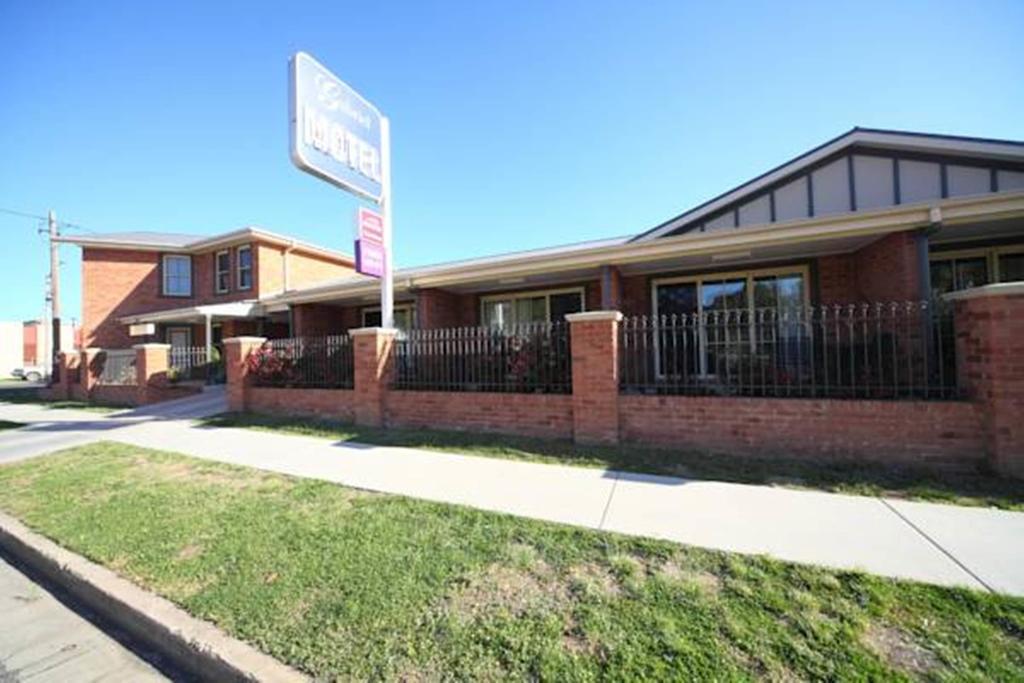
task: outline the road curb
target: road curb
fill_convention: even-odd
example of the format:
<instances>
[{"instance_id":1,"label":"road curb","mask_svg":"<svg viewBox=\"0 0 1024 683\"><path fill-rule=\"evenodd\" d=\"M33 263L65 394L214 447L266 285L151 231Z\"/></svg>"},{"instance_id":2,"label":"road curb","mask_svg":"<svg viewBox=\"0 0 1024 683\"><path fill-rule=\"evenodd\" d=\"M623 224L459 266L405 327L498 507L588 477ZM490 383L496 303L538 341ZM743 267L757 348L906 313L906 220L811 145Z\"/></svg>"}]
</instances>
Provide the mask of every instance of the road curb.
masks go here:
<instances>
[{"instance_id":1,"label":"road curb","mask_svg":"<svg viewBox=\"0 0 1024 683\"><path fill-rule=\"evenodd\" d=\"M65 591L84 606L166 660L191 679L206 681L309 681L308 677L209 624L193 617L167 600L144 590L107 569L65 549L25 527L20 521L0 512L0 551L9 555L31 572L36 573Z\"/></svg>"}]
</instances>

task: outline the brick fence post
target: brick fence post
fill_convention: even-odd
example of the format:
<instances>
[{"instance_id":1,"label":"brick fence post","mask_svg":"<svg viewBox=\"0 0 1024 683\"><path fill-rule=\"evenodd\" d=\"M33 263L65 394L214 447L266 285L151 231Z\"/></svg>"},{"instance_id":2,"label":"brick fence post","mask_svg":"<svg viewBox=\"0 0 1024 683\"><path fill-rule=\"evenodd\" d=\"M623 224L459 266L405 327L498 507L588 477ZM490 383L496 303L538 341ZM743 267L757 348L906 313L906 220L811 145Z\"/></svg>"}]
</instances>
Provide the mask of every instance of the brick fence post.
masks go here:
<instances>
[{"instance_id":1,"label":"brick fence post","mask_svg":"<svg viewBox=\"0 0 1024 683\"><path fill-rule=\"evenodd\" d=\"M136 381L138 396L137 401L139 405L147 404L153 401L159 388L165 387L168 382L169 355L170 345L162 343L145 343L132 346L136 354Z\"/></svg>"},{"instance_id":2,"label":"brick fence post","mask_svg":"<svg viewBox=\"0 0 1024 683\"><path fill-rule=\"evenodd\" d=\"M1024 283L1005 283L964 290L946 296L956 304L955 323L957 339L958 378L968 397L978 405L982 415L989 461L994 471L1003 475L1024 479Z\"/></svg>"},{"instance_id":3,"label":"brick fence post","mask_svg":"<svg viewBox=\"0 0 1024 683\"><path fill-rule=\"evenodd\" d=\"M226 375L226 391L229 411L240 412L246 410L246 391L250 381L248 369L246 362L251 352L259 348L266 342L266 338L260 337L243 337L224 338L224 360Z\"/></svg>"},{"instance_id":4,"label":"brick fence post","mask_svg":"<svg viewBox=\"0 0 1024 683\"><path fill-rule=\"evenodd\" d=\"M81 350L80 373L80 383L82 386L85 398L88 400L97 382L97 377L94 371L94 363L97 357L103 350L95 347L89 347Z\"/></svg>"},{"instance_id":5,"label":"brick fence post","mask_svg":"<svg viewBox=\"0 0 1024 683\"><path fill-rule=\"evenodd\" d=\"M619 440L619 389L618 334L622 314L618 311L602 311L567 314L566 319L570 325L570 334L572 369L572 398L574 439L577 443L592 444L616 444Z\"/></svg>"},{"instance_id":6,"label":"brick fence post","mask_svg":"<svg viewBox=\"0 0 1024 683\"><path fill-rule=\"evenodd\" d=\"M390 384L393 366L393 347L397 330L384 328L373 327L350 330L350 335L354 345L354 414L356 425L377 427L386 425L386 399Z\"/></svg>"},{"instance_id":7,"label":"brick fence post","mask_svg":"<svg viewBox=\"0 0 1024 683\"><path fill-rule=\"evenodd\" d=\"M55 400L67 400L71 398L71 391L70 370L78 366L79 358L77 353L59 352L58 356L59 372L59 379L49 389L50 397Z\"/></svg>"}]
</instances>

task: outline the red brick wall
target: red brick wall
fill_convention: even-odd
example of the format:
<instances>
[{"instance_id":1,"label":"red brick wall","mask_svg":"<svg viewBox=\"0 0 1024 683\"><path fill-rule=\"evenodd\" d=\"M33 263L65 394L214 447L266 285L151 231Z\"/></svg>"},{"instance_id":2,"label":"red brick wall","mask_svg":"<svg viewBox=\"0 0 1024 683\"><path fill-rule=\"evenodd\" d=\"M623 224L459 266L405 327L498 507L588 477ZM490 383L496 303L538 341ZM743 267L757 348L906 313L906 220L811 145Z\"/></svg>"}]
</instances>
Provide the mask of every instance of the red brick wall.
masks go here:
<instances>
[{"instance_id":1,"label":"red brick wall","mask_svg":"<svg viewBox=\"0 0 1024 683\"><path fill-rule=\"evenodd\" d=\"M473 326L477 325L477 316L474 311L474 307L477 303L477 296L467 295L450 292L440 289L429 288L418 291L416 295L416 308L417 326L422 329L432 329Z\"/></svg>"},{"instance_id":2,"label":"red brick wall","mask_svg":"<svg viewBox=\"0 0 1024 683\"><path fill-rule=\"evenodd\" d=\"M627 316L652 315L650 288L650 279L644 275L621 277L622 313Z\"/></svg>"},{"instance_id":3,"label":"red brick wall","mask_svg":"<svg viewBox=\"0 0 1024 683\"><path fill-rule=\"evenodd\" d=\"M1024 291L1014 291L1020 286L1007 284L975 291L1002 291L1007 293L978 296L956 302L958 372L960 381L970 397L980 405L984 415L987 437L985 445L993 467L998 472L1024 479Z\"/></svg>"},{"instance_id":4,"label":"red brick wall","mask_svg":"<svg viewBox=\"0 0 1024 683\"><path fill-rule=\"evenodd\" d=\"M359 327L359 311L354 307L341 307L312 303L292 306L292 336L319 336L340 334L354 327Z\"/></svg>"},{"instance_id":5,"label":"red brick wall","mask_svg":"<svg viewBox=\"0 0 1024 683\"><path fill-rule=\"evenodd\" d=\"M354 394L353 390L333 389L305 389L254 387L248 387L246 398L248 409L254 412L278 415L305 416L349 422L354 421Z\"/></svg>"},{"instance_id":6,"label":"red brick wall","mask_svg":"<svg viewBox=\"0 0 1024 683\"><path fill-rule=\"evenodd\" d=\"M570 396L534 394L431 392L426 391L389 391L385 399L387 424L398 427L428 428L479 431L562 439L572 438L572 405Z\"/></svg>"},{"instance_id":7,"label":"red brick wall","mask_svg":"<svg viewBox=\"0 0 1024 683\"><path fill-rule=\"evenodd\" d=\"M192 255L193 287L192 297L166 297L161 294L160 265L162 254L155 252L88 248L83 248L82 265L82 320L84 345L111 348L124 348L138 341L128 336L127 328L117 319L130 315L204 304L219 303L257 298L262 295L279 292L283 287L283 250L278 247L252 241L254 261L254 286L246 291L237 289L237 244L228 249L232 265L229 291L221 295L215 292L215 250ZM352 269L345 262L296 251L289 255L289 285L294 287L351 273Z\"/></svg>"},{"instance_id":8,"label":"red brick wall","mask_svg":"<svg viewBox=\"0 0 1024 683\"><path fill-rule=\"evenodd\" d=\"M910 231L891 234L863 248L854 254L856 269L858 290L862 301L873 302L910 301L926 297L930 294L920 292L919 284L917 252L914 235Z\"/></svg>"},{"instance_id":9,"label":"red brick wall","mask_svg":"<svg viewBox=\"0 0 1024 683\"><path fill-rule=\"evenodd\" d=\"M969 467L977 466L984 458L983 438L978 407L969 402L944 402L766 399L750 398L621 396L620 421L623 440L730 454L818 459L827 458L880 461L887 463Z\"/></svg>"},{"instance_id":10,"label":"red brick wall","mask_svg":"<svg viewBox=\"0 0 1024 683\"><path fill-rule=\"evenodd\" d=\"M822 257L817 260L818 295L817 304L840 304L855 303L863 301L857 283L856 258L851 254L844 254Z\"/></svg>"}]
</instances>

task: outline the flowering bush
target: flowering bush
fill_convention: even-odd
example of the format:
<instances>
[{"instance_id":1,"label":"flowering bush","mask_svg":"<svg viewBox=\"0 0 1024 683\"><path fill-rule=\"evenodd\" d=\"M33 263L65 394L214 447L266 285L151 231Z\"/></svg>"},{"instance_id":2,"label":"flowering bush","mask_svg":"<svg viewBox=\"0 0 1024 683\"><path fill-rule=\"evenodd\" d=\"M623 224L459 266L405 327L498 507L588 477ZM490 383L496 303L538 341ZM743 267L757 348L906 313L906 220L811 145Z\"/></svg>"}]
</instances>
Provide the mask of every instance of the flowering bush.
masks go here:
<instances>
[{"instance_id":1,"label":"flowering bush","mask_svg":"<svg viewBox=\"0 0 1024 683\"><path fill-rule=\"evenodd\" d=\"M294 361L286 356L284 352L275 349L267 343L251 353L246 360L247 369L250 375L255 376L259 383L274 384L284 384L294 379Z\"/></svg>"}]
</instances>

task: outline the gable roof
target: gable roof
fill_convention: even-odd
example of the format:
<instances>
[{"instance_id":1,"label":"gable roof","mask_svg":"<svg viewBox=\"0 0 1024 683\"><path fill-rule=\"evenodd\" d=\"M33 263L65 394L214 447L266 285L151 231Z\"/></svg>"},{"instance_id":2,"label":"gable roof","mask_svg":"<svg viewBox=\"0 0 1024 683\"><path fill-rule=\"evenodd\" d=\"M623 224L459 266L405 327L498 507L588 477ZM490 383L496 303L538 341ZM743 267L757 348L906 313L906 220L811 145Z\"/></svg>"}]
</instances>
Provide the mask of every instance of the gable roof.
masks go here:
<instances>
[{"instance_id":1,"label":"gable roof","mask_svg":"<svg viewBox=\"0 0 1024 683\"><path fill-rule=\"evenodd\" d=\"M1024 162L1024 141L1017 141L856 127L764 173L634 237L631 241L644 241L664 236L714 213L809 169L818 163L850 148L867 148L939 155L950 157L981 158L1017 164Z\"/></svg>"}]
</instances>

